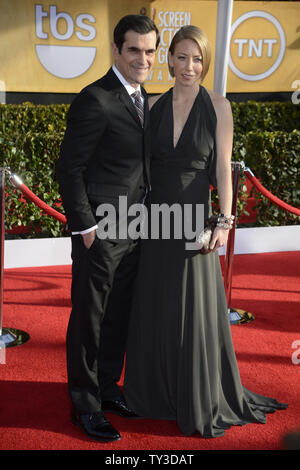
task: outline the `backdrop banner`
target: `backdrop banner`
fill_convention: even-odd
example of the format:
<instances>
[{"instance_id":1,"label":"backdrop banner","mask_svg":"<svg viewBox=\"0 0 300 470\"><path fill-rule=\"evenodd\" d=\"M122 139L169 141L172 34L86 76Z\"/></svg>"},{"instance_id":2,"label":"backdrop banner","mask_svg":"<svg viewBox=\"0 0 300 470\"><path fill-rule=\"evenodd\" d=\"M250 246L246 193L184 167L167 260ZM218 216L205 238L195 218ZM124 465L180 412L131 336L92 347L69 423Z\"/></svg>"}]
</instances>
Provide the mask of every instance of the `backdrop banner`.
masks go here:
<instances>
[{"instance_id":1,"label":"backdrop banner","mask_svg":"<svg viewBox=\"0 0 300 470\"><path fill-rule=\"evenodd\" d=\"M57 0L50 1L28 0L0 0L0 79L7 92L38 92L61 93L77 93L86 85L96 80L106 72L112 63L111 45L114 27L121 17L127 14L140 13L143 7L151 2L140 0Z\"/></svg>"},{"instance_id":2,"label":"backdrop banner","mask_svg":"<svg viewBox=\"0 0 300 470\"><path fill-rule=\"evenodd\" d=\"M0 76L1 88L9 92L29 92L76 93L86 85L102 76L112 64L111 45L114 26L123 15L143 12L154 19L160 31L161 39L154 67L145 84L148 93L162 93L175 83L168 71L167 61L168 49L173 36L180 27L190 24L197 25L207 33L212 46L212 60L211 67L204 84L207 88L213 89L213 79L218 0L165 0L161 1L139 0L61 0L57 1L21 0L0 0ZM300 9L300 2L288 2L234 1L231 32L230 52L227 82L227 92L272 92L293 91L300 79L300 29L299 25Z\"/></svg>"}]
</instances>

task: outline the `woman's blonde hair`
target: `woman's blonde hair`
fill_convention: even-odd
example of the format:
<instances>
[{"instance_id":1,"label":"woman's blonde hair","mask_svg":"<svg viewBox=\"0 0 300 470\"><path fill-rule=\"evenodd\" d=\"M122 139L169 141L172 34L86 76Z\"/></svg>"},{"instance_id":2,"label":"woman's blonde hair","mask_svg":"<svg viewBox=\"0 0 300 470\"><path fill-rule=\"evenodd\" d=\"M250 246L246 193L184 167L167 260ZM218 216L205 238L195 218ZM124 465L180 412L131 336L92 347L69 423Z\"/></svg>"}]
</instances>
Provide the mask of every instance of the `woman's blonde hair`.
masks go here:
<instances>
[{"instance_id":1,"label":"woman's blonde hair","mask_svg":"<svg viewBox=\"0 0 300 470\"><path fill-rule=\"evenodd\" d=\"M173 55L175 51L176 45L183 40L188 39L195 41L199 47L202 55L202 60L203 70L201 76L201 82L203 81L209 69L211 58L211 49L208 38L205 32L196 26L188 25L183 27L177 31L172 40L169 49L170 54ZM170 75L174 78L174 69L168 64Z\"/></svg>"}]
</instances>

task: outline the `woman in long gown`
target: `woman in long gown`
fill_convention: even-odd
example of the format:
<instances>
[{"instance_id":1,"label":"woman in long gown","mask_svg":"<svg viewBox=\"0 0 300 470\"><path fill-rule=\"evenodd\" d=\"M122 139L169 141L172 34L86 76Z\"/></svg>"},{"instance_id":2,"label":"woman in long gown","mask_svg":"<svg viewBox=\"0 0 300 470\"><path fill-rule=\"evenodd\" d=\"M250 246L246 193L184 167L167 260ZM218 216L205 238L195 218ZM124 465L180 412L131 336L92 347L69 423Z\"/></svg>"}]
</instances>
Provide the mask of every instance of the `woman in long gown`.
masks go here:
<instances>
[{"instance_id":1,"label":"woman in long gown","mask_svg":"<svg viewBox=\"0 0 300 470\"><path fill-rule=\"evenodd\" d=\"M203 437L221 437L231 425L241 425L252 422L266 423L266 414L288 406L273 399L253 393L242 386L232 341L225 294L217 249L226 243L228 235L228 223L215 229L211 243L212 252L206 255L186 248L186 239L177 239L175 235L169 239L144 239L141 244L141 257L134 302L129 330L124 383L124 391L128 405L139 415L146 418L176 420L181 431L188 436L198 431ZM210 184L217 186L221 213L230 216L232 203L231 162L233 123L230 104L225 98L207 90L201 84L208 70L210 61L210 48L206 35L198 27L186 26L177 32L171 44L169 54L169 71L176 79L174 87L158 98L151 108L152 141L151 204L197 204L204 204L205 217L210 214Z\"/></svg>"}]
</instances>

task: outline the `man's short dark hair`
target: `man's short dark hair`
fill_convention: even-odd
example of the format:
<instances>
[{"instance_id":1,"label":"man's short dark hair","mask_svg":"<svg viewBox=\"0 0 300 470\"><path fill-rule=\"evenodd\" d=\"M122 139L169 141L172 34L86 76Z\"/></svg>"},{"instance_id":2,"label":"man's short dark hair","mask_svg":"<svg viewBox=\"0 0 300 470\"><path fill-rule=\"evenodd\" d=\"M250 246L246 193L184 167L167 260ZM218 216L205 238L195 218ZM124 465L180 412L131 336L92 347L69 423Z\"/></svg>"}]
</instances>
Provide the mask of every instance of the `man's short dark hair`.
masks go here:
<instances>
[{"instance_id":1,"label":"man's short dark hair","mask_svg":"<svg viewBox=\"0 0 300 470\"><path fill-rule=\"evenodd\" d=\"M155 24L153 20L146 16L137 14L138 15L128 15L122 18L116 26L114 30L114 42L121 54L122 47L125 40L125 35L127 31L132 30L140 34L146 34L152 31L155 31L157 39L156 44L156 48L158 47L160 39L159 31Z\"/></svg>"}]
</instances>

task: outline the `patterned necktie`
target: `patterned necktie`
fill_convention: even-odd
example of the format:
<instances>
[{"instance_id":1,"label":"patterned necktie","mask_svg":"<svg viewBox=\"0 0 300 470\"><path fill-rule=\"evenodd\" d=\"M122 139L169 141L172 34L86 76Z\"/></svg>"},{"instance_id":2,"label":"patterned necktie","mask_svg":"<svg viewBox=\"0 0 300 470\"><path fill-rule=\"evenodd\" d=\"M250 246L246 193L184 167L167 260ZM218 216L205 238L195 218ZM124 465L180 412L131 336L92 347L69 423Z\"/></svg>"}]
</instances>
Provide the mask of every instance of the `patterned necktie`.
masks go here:
<instances>
[{"instance_id":1,"label":"patterned necktie","mask_svg":"<svg viewBox=\"0 0 300 470\"><path fill-rule=\"evenodd\" d=\"M134 103L139 117L142 125L143 127L144 119L144 115L143 104L141 99L141 95L139 91L136 91L131 95L134 99Z\"/></svg>"}]
</instances>

